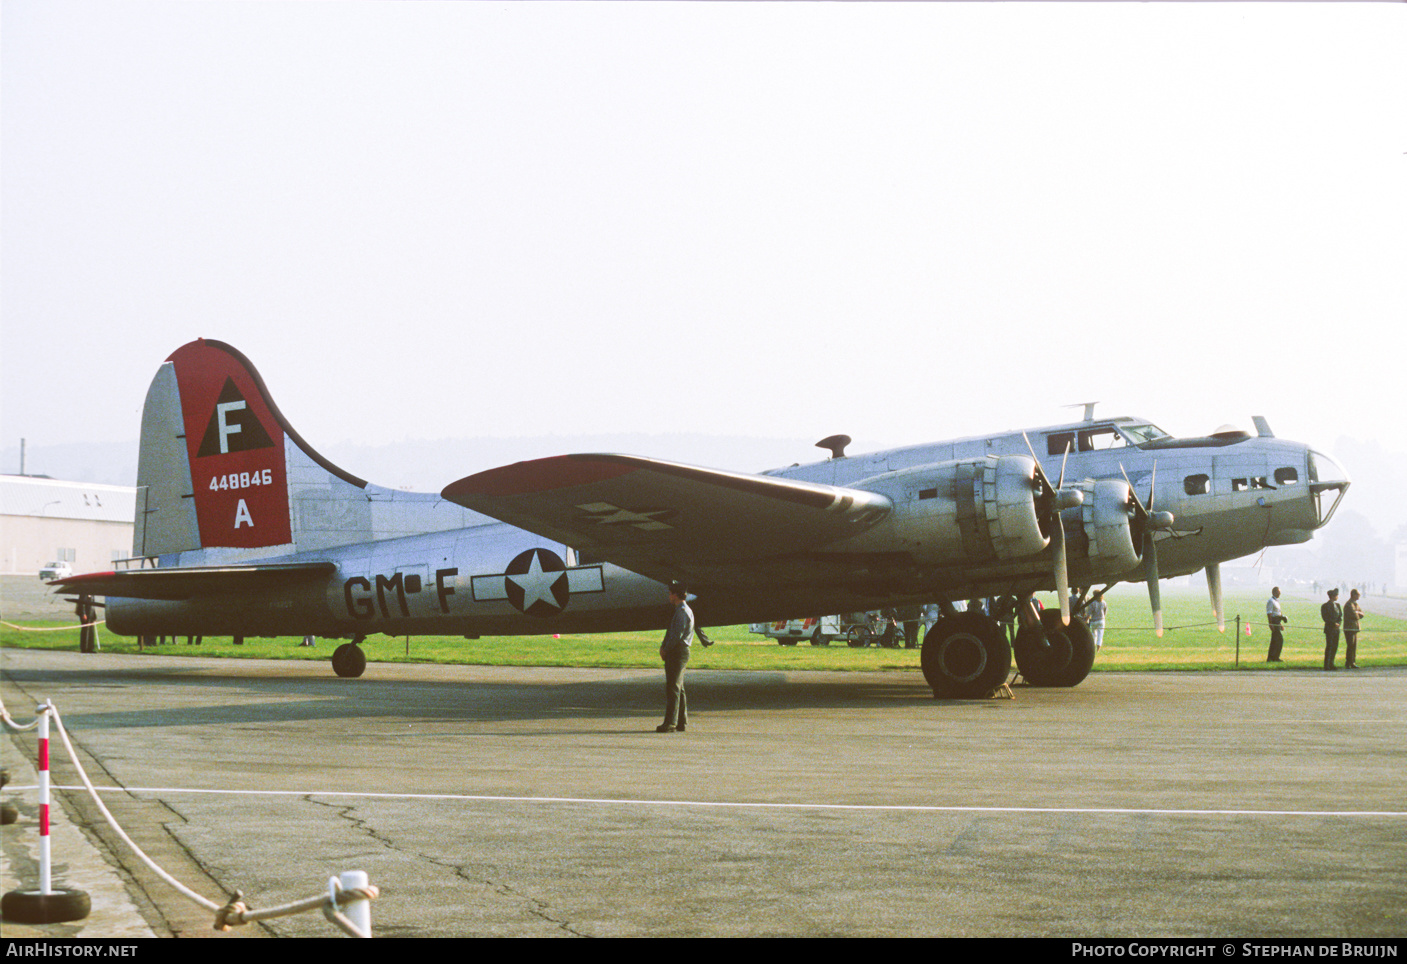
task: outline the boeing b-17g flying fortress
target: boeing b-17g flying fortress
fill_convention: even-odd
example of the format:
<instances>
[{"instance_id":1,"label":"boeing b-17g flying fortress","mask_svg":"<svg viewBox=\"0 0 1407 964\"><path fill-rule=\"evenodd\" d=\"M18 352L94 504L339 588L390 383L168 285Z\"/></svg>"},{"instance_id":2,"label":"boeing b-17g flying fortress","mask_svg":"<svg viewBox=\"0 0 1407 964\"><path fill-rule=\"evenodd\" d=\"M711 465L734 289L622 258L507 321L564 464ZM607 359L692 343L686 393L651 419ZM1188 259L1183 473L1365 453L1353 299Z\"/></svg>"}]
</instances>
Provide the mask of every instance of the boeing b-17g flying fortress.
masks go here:
<instances>
[{"instance_id":1,"label":"boeing b-17g flying fortress","mask_svg":"<svg viewBox=\"0 0 1407 964\"><path fill-rule=\"evenodd\" d=\"M1306 445L1276 438L1263 418L1256 417L1257 436L1228 428L1200 438L1174 438L1141 418L1085 419L1080 422L850 456L844 435L822 440L832 457L753 476L625 455L577 454L522 462L467 476L436 494L390 490L354 477L317 454L286 422L250 361L226 343L201 339L179 348L158 370L144 405L132 565L119 571L76 575L53 583L60 592L106 597L107 625L118 634L317 635L351 639L333 655L338 675L360 676L366 661L357 644L369 634L528 635L662 628L669 612L664 585L677 580L690 587L701 624L720 625L938 601L945 614L925 634L921 666L936 695L980 698L1006 679L1013 656L1029 683L1074 686L1088 674L1095 653L1088 628L1073 615L1094 586L1145 580L1160 630L1159 578L1206 570L1214 608L1221 617L1219 564L1273 546L1304 542L1330 518L1350 483L1339 465ZM1023 606L1014 646L990 615L954 611L951 601L1000 595L1027 601L1033 592L1055 589L1060 611Z\"/></svg>"}]
</instances>

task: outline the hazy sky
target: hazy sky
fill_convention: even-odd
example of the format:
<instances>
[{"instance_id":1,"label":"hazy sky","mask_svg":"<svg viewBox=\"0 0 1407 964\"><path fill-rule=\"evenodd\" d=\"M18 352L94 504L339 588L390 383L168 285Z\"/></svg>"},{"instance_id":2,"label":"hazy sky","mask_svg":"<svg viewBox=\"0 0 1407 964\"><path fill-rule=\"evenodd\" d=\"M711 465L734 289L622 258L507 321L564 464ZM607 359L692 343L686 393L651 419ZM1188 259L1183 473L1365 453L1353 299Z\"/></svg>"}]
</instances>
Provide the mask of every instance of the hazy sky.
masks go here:
<instances>
[{"instance_id":1,"label":"hazy sky","mask_svg":"<svg viewBox=\"0 0 1407 964\"><path fill-rule=\"evenodd\" d=\"M77 3L6 0L0 10L0 375L3 445L136 439L145 387L164 357L198 335L228 341L253 358L288 418L310 442L665 431L813 438L842 431L871 444L904 444L1067 420L1066 404L1100 399L1102 414L1139 414L1188 436L1265 413L1278 434L1328 447L1344 434L1403 450L1407 303L1407 13L1402 4Z\"/></svg>"}]
</instances>

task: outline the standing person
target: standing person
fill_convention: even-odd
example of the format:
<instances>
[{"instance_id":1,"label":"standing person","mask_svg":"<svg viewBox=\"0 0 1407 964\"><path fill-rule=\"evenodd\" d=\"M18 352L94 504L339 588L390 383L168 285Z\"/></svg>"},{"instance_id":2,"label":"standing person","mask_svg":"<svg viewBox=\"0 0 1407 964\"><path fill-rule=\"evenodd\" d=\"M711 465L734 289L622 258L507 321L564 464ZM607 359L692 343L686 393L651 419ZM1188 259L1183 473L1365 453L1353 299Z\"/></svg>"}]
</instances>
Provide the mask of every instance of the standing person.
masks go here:
<instances>
[{"instance_id":1,"label":"standing person","mask_svg":"<svg viewBox=\"0 0 1407 964\"><path fill-rule=\"evenodd\" d=\"M1324 624L1325 644L1324 667L1325 671L1337 669L1334 663L1338 647L1340 628L1343 618L1342 606L1336 601L1339 594L1338 588L1328 589L1327 600L1321 607L1321 617Z\"/></svg>"},{"instance_id":2,"label":"standing person","mask_svg":"<svg viewBox=\"0 0 1407 964\"><path fill-rule=\"evenodd\" d=\"M1360 593L1358 589L1353 589L1350 593L1349 601L1343 608L1343 631L1345 642L1345 668L1358 668L1356 661L1356 642L1360 627L1360 622L1364 614L1359 603Z\"/></svg>"},{"instance_id":3,"label":"standing person","mask_svg":"<svg viewBox=\"0 0 1407 964\"><path fill-rule=\"evenodd\" d=\"M1282 626L1289 621L1283 614L1279 600L1281 593L1280 587L1273 587L1271 596L1268 600L1266 606L1266 613L1270 631L1270 643L1266 662L1282 662L1281 655L1284 640Z\"/></svg>"},{"instance_id":4,"label":"standing person","mask_svg":"<svg viewBox=\"0 0 1407 964\"><path fill-rule=\"evenodd\" d=\"M885 648L898 648L899 621L897 610L893 608L887 608L881 611L881 622L882 628L880 638L880 645Z\"/></svg>"},{"instance_id":5,"label":"standing person","mask_svg":"<svg viewBox=\"0 0 1407 964\"><path fill-rule=\"evenodd\" d=\"M687 591L680 583L672 583L669 589L669 599L674 608L670 623L660 647L660 653L665 669L665 713L663 723L655 729L658 733L684 732L687 724L687 703L684 685L684 675L689 657L694 630L693 614L686 601Z\"/></svg>"},{"instance_id":6,"label":"standing person","mask_svg":"<svg viewBox=\"0 0 1407 964\"><path fill-rule=\"evenodd\" d=\"M1098 590L1085 608L1096 651L1102 647L1102 640L1105 628L1108 605L1104 598L1104 590Z\"/></svg>"},{"instance_id":7,"label":"standing person","mask_svg":"<svg viewBox=\"0 0 1407 964\"><path fill-rule=\"evenodd\" d=\"M913 649L918 647L919 639L918 629L922 615L922 607L914 606L898 607L897 612L902 625L905 648Z\"/></svg>"},{"instance_id":8,"label":"standing person","mask_svg":"<svg viewBox=\"0 0 1407 964\"><path fill-rule=\"evenodd\" d=\"M992 614L997 620L999 625L1009 642L1014 642L1016 625L1018 620L1017 613L1017 601L1015 597L1010 595L1003 595L995 601L995 610Z\"/></svg>"}]
</instances>

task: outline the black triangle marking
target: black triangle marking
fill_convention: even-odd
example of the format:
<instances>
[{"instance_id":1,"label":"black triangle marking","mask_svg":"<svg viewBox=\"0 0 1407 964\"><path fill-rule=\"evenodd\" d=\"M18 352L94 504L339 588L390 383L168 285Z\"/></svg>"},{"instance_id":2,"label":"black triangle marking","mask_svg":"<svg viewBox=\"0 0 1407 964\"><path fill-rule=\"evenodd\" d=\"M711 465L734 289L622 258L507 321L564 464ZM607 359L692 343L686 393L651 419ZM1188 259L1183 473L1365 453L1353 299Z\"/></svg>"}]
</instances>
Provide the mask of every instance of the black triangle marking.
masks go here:
<instances>
[{"instance_id":1,"label":"black triangle marking","mask_svg":"<svg viewBox=\"0 0 1407 964\"><path fill-rule=\"evenodd\" d=\"M229 377L220 393L198 450L197 457L270 448L274 446L272 439L257 418L250 410L245 399L236 386L233 379ZM226 409L224 420L224 432L221 431L220 406L244 402L242 406Z\"/></svg>"}]
</instances>

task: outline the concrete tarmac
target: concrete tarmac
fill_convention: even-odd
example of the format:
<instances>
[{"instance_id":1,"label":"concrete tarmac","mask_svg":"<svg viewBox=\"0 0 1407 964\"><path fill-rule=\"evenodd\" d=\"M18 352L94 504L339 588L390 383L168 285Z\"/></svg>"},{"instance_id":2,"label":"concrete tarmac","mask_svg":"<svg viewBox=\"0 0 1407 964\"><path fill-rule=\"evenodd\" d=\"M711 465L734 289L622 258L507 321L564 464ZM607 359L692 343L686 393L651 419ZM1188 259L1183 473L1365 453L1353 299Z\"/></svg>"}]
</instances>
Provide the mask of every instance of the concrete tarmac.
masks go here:
<instances>
[{"instance_id":1,"label":"concrete tarmac","mask_svg":"<svg viewBox=\"0 0 1407 964\"><path fill-rule=\"evenodd\" d=\"M917 673L690 673L690 732L658 736L663 674L656 671L371 665L362 680L340 680L321 664L4 650L0 693L12 714L26 720L39 700L53 699L114 812L159 862L211 899L238 888L251 906L266 907L318 893L338 871L363 868L383 893L372 909L377 936L706 936L1403 937L1407 924L1407 670L1096 674L1074 690L1016 689L1016 700L934 701ZM99 827L93 807L66 793L69 816L114 870L94 887L132 908L157 935L207 936L210 918L156 879ZM239 937L334 935L317 913L236 930ZM11 771L32 735L3 742ZM55 744L55 782L77 783ZM93 921L67 933L112 937ZM25 869L11 856L4 889Z\"/></svg>"}]
</instances>

